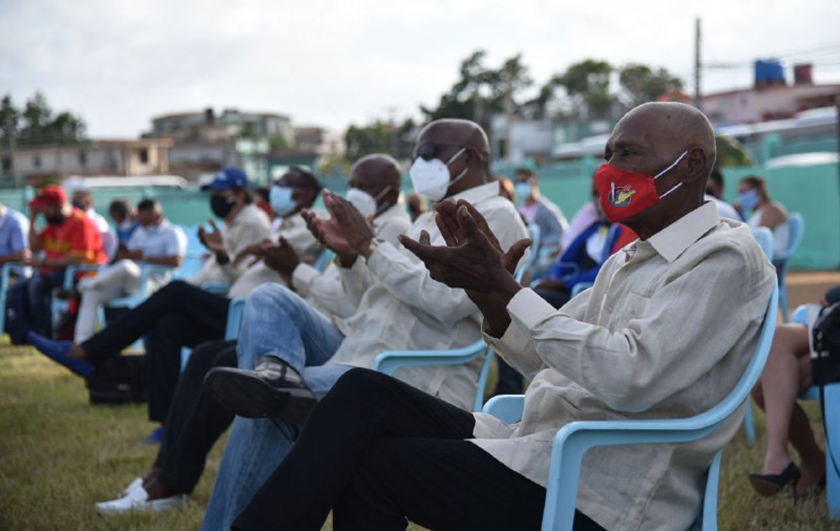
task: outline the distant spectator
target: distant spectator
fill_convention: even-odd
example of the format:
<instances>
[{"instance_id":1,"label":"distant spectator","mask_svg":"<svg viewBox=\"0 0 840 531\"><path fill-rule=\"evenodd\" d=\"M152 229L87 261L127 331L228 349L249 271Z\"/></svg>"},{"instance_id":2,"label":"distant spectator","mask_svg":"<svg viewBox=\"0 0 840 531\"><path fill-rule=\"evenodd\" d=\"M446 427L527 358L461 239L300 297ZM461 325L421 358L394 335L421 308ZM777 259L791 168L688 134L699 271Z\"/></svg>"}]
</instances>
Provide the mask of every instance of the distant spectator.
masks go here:
<instances>
[{"instance_id":1,"label":"distant spectator","mask_svg":"<svg viewBox=\"0 0 840 531\"><path fill-rule=\"evenodd\" d=\"M415 192L412 192L407 195L407 210L412 221L413 222L422 214L427 211L427 206L426 199L421 195Z\"/></svg>"},{"instance_id":2,"label":"distant spectator","mask_svg":"<svg viewBox=\"0 0 840 531\"><path fill-rule=\"evenodd\" d=\"M65 268L70 265L85 264L104 264L108 259L103 250L100 232L93 221L69 203L65 191L60 186L48 185L43 188L39 194L30 204L30 221L29 240L32 253L42 253L43 257L31 257L26 263L40 270L34 277L16 284L9 289L6 308L6 328L14 344L25 344L30 331L37 331L43 334L52 334L50 305L52 288L62 287ZM48 226L40 233L36 232L36 219L39 214L43 215Z\"/></svg>"},{"instance_id":3,"label":"distant spectator","mask_svg":"<svg viewBox=\"0 0 840 531\"><path fill-rule=\"evenodd\" d=\"M579 209L574 216L568 228L563 234L560 247L561 252L569 247L574 240L597 220L602 217L599 204L598 194L593 180L590 196L590 200Z\"/></svg>"},{"instance_id":4,"label":"distant spectator","mask_svg":"<svg viewBox=\"0 0 840 531\"><path fill-rule=\"evenodd\" d=\"M519 205L518 209L529 224L536 224L540 229L540 246L559 248L562 234L568 227L568 223L560 208L549 200L541 196L537 179L536 173L527 168L518 168L515 176L516 182L515 186L516 198Z\"/></svg>"},{"instance_id":5,"label":"distant spectator","mask_svg":"<svg viewBox=\"0 0 840 531\"><path fill-rule=\"evenodd\" d=\"M140 202L137 215L141 228L137 229L127 244L121 244L116 253L114 264L98 272L96 276L83 278L78 284L81 301L75 328L74 340L79 343L83 342L93 335L98 306L118 297L130 294L139 290L143 264L163 265L175 268L180 266L186 252L187 240L182 230L164 219L162 209L159 203L151 199L146 199ZM171 276L161 272L153 275L149 280L152 292L169 280Z\"/></svg>"},{"instance_id":6,"label":"distant spectator","mask_svg":"<svg viewBox=\"0 0 840 531\"><path fill-rule=\"evenodd\" d=\"M266 186L262 186L254 190L255 205L260 209L265 212L269 219L273 221L276 217L275 213L272 209L270 202L270 187Z\"/></svg>"},{"instance_id":7,"label":"distant spectator","mask_svg":"<svg viewBox=\"0 0 840 531\"><path fill-rule=\"evenodd\" d=\"M809 495L824 489L826 484L826 461L825 454L817 443L805 410L797 402L797 396L817 382L820 374L826 382L836 381L838 369L831 356L821 359L829 364L820 366L812 354L812 328L820 308L812 304L807 306L808 324L790 323L777 325L768 359L761 376L752 393L757 405L765 412L767 431L767 446L761 473L751 474L750 481L754 489L762 496L771 496L789 487L793 488L795 496ZM840 286L828 291L821 302L824 306L840 302ZM794 462L789 449L789 444L793 446L801 460L799 466Z\"/></svg>"},{"instance_id":8,"label":"distant spectator","mask_svg":"<svg viewBox=\"0 0 840 531\"><path fill-rule=\"evenodd\" d=\"M72 199L72 206L84 212L88 217L94 221L100 233L102 241L103 248L107 256L111 257L117 249L117 237L111 230L106 219L94 210L93 205L93 196L91 191L87 189L82 188L73 190Z\"/></svg>"},{"instance_id":9,"label":"distant spectator","mask_svg":"<svg viewBox=\"0 0 840 531\"><path fill-rule=\"evenodd\" d=\"M749 176L742 179L739 184L738 207L747 220L747 224L752 228L765 227L772 231L774 239L774 255L784 254L788 248L789 235L788 213L780 203L771 201L765 180L757 176Z\"/></svg>"},{"instance_id":10,"label":"distant spectator","mask_svg":"<svg viewBox=\"0 0 840 531\"><path fill-rule=\"evenodd\" d=\"M4 205L0 204L0 263L23 261L28 258L28 236L30 225L29 220L21 213L8 208Z\"/></svg>"},{"instance_id":11,"label":"distant spectator","mask_svg":"<svg viewBox=\"0 0 840 531\"><path fill-rule=\"evenodd\" d=\"M742 221L742 217L737 212L733 206L723 200L725 185L722 173L716 166L713 170L707 183L705 198L706 200L715 202L720 217L732 219L738 221Z\"/></svg>"},{"instance_id":12,"label":"distant spectator","mask_svg":"<svg viewBox=\"0 0 840 531\"><path fill-rule=\"evenodd\" d=\"M136 218L136 212L134 206L126 199L114 199L109 206L109 214L116 228L117 244L126 244L129 240L134 232L140 225Z\"/></svg>"}]
</instances>

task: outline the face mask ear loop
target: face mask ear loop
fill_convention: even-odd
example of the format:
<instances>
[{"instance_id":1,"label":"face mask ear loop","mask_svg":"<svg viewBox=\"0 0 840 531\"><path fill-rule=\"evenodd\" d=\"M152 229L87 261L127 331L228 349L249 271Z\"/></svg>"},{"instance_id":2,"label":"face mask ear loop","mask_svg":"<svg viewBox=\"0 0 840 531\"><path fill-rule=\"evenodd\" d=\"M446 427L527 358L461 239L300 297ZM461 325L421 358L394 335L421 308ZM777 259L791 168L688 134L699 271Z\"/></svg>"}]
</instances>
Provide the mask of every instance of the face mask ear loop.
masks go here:
<instances>
[{"instance_id":1,"label":"face mask ear loop","mask_svg":"<svg viewBox=\"0 0 840 531\"><path fill-rule=\"evenodd\" d=\"M681 181L680 183L671 188L671 189L662 195L661 194L660 199L663 199L674 191L681 187L683 183Z\"/></svg>"},{"instance_id":2,"label":"face mask ear loop","mask_svg":"<svg viewBox=\"0 0 840 531\"><path fill-rule=\"evenodd\" d=\"M687 149L683 154L681 154L679 158L669 166L654 177L655 180L672 169L687 155L688 151Z\"/></svg>"},{"instance_id":3,"label":"face mask ear loop","mask_svg":"<svg viewBox=\"0 0 840 531\"><path fill-rule=\"evenodd\" d=\"M454 154L445 164L447 167L453 162L462 154L466 151L466 148L462 148Z\"/></svg>"}]
</instances>

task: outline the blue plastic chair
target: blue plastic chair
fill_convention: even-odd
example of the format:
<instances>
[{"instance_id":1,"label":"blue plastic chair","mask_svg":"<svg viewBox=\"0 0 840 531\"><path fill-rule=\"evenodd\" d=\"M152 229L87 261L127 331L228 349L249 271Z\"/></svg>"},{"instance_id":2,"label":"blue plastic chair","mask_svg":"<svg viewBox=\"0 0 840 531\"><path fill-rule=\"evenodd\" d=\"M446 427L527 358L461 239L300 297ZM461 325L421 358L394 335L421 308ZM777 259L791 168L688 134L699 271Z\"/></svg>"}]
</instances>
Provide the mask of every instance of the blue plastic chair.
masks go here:
<instances>
[{"instance_id":1,"label":"blue plastic chair","mask_svg":"<svg viewBox=\"0 0 840 531\"><path fill-rule=\"evenodd\" d=\"M331 250L326 248L321 251L313 266L316 269L321 272L324 272L329 263L334 259L335 253Z\"/></svg>"},{"instance_id":2,"label":"blue plastic chair","mask_svg":"<svg viewBox=\"0 0 840 531\"><path fill-rule=\"evenodd\" d=\"M245 298L236 298L230 301L224 339L227 340L233 340L238 338L239 332L241 327L244 308L246 300ZM192 350L188 347L183 347L181 353L181 372L185 368Z\"/></svg>"},{"instance_id":3,"label":"blue plastic chair","mask_svg":"<svg viewBox=\"0 0 840 531\"><path fill-rule=\"evenodd\" d=\"M776 326L779 289L776 285L769 301L757 348L741 378L730 394L718 405L705 412L690 418L659 420L585 421L570 423L561 428L555 437L552 449L547 493L541 530L572 530L582 462L585 454L589 449L599 446L693 442L713 432L743 404L760 375L768 356ZM720 463L722 452L718 452L711 461L708 473L702 511L699 516L704 530L717 530L717 497ZM483 412L495 415L506 423L517 422L521 416L525 397L501 395L490 399Z\"/></svg>"},{"instance_id":4,"label":"blue plastic chair","mask_svg":"<svg viewBox=\"0 0 840 531\"><path fill-rule=\"evenodd\" d=\"M827 434L826 451L826 495L830 518L837 520L840 519L840 477L837 470L834 466L834 462L840 460L840 383L833 383L825 386L824 391L825 402L824 407L824 417ZM807 309L804 305L796 308L792 316L792 323L808 324ZM799 399L820 401L819 387L813 386L800 394Z\"/></svg>"},{"instance_id":5,"label":"blue plastic chair","mask_svg":"<svg viewBox=\"0 0 840 531\"><path fill-rule=\"evenodd\" d=\"M789 260L798 249L801 244L804 237L805 224L803 216L799 213L792 213L788 218L789 234L788 245L786 251L782 254L773 256L773 263L776 268L778 280L780 288L780 303L784 322L789 322L789 306L786 285L786 277Z\"/></svg>"},{"instance_id":6,"label":"blue plastic chair","mask_svg":"<svg viewBox=\"0 0 840 531\"><path fill-rule=\"evenodd\" d=\"M482 339L474 343L459 349L445 350L388 351L378 354L372 369L391 376L399 367L411 367L441 365L458 365L470 363L482 354L486 354L479 376L478 383L473 405L473 411L480 411L482 407L484 394L488 376L494 355L492 350L488 348Z\"/></svg>"},{"instance_id":7,"label":"blue plastic chair","mask_svg":"<svg viewBox=\"0 0 840 531\"><path fill-rule=\"evenodd\" d=\"M754 238L766 256L771 259L773 255L774 241L772 232L767 227L759 227L752 230ZM755 443L757 439L754 420L754 414L751 399L748 398L744 421L744 427L746 436L749 443Z\"/></svg>"}]
</instances>

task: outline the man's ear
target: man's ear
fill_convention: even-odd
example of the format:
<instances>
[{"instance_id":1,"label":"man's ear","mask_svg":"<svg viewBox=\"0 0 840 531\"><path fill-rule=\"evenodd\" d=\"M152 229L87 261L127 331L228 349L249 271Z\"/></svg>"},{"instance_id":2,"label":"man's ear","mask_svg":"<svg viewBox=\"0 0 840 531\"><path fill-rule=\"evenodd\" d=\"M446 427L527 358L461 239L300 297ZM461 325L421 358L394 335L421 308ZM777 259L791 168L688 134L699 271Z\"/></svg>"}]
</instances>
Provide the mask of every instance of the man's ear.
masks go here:
<instances>
[{"instance_id":1,"label":"man's ear","mask_svg":"<svg viewBox=\"0 0 840 531\"><path fill-rule=\"evenodd\" d=\"M698 146L694 148L690 149L686 156L686 170L684 175L687 182L692 183L707 178L707 156L704 150Z\"/></svg>"}]
</instances>

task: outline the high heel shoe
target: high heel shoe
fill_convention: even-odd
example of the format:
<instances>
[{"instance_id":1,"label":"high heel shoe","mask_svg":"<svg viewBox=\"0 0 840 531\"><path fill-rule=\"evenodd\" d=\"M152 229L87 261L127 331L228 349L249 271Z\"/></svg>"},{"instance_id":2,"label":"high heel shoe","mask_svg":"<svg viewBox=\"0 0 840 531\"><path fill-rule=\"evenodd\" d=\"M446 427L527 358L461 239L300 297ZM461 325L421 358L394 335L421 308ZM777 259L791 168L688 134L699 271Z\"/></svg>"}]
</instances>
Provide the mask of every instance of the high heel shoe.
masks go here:
<instances>
[{"instance_id":1,"label":"high heel shoe","mask_svg":"<svg viewBox=\"0 0 840 531\"><path fill-rule=\"evenodd\" d=\"M781 474L750 474L749 479L755 491L760 495L766 497L773 496L790 484L794 490L795 496L795 485L801 476L801 472L799 468L795 463L791 462L783 471Z\"/></svg>"}]
</instances>

